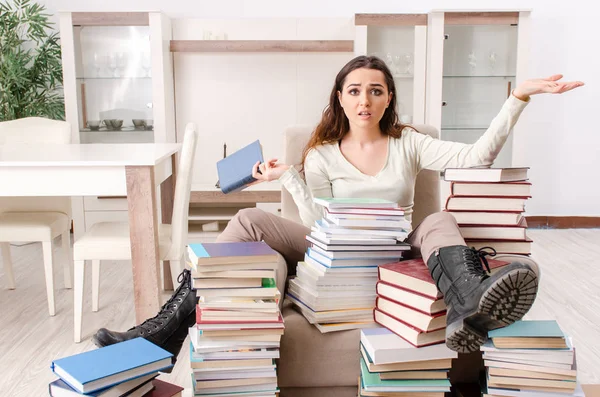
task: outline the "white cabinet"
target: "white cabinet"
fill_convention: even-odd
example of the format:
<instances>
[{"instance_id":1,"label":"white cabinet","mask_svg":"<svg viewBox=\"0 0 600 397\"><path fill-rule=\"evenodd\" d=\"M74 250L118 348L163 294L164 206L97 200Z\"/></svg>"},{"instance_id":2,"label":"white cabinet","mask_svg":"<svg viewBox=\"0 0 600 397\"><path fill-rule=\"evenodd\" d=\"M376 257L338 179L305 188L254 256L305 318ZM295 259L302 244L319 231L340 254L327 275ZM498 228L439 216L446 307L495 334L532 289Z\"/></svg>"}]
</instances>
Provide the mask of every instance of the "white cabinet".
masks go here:
<instances>
[{"instance_id":1,"label":"white cabinet","mask_svg":"<svg viewBox=\"0 0 600 397\"><path fill-rule=\"evenodd\" d=\"M84 144L93 143L125 143L176 142L172 55L169 48L171 37L171 20L159 12L61 12L60 17L60 28L66 120L72 124L72 142ZM72 202L75 234L76 238L93 224L100 221L127 220L127 204L125 198L103 197L74 197Z\"/></svg>"}]
</instances>

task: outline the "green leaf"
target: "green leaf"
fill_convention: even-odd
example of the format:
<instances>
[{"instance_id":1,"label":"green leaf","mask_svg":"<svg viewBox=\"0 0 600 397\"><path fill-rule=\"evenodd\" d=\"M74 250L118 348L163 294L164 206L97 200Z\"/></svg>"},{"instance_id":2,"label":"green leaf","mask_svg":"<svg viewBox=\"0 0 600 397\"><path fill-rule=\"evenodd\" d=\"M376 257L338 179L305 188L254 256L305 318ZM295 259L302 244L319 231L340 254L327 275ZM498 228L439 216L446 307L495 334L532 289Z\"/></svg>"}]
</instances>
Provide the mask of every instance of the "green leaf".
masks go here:
<instances>
[{"instance_id":1,"label":"green leaf","mask_svg":"<svg viewBox=\"0 0 600 397\"><path fill-rule=\"evenodd\" d=\"M39 116L57 119L64 119L64 103L62 83L62 69L61 52L58 33L52 30L51 15L46 13L45 6L30 0L0 0L0 121L29 116Z\"/></svg>"}]
</instances>

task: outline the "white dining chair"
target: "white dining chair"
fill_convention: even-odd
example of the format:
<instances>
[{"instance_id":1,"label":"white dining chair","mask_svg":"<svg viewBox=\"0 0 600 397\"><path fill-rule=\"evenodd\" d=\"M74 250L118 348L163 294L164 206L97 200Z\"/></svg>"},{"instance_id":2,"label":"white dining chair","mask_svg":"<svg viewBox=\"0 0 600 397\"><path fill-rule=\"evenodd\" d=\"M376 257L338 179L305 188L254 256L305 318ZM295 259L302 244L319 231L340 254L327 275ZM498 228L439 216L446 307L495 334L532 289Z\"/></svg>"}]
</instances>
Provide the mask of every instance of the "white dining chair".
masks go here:
<instances>
[{"instance_id":1,"label":"white dining chair","mask_svg":"<svg viewBox=\"0 0 600 397\"><path fill-rule=\"evenodd\" d=\"M0 202L0 248L8 289L15 289L16 286L10 249L10 242L42 242L42 248L49 314L54 317L56 311L54 295L53 260L53 241L60 235L62 241L64 282L65 288L71 288L71 274L70 270L71 256L70 232L71 226L71 197L1 197ZM51 151L51 144L71 144L71 126L68 122L36 117L29 117L10 121L0 122L0 145L13 144L48 144Z\"/></svg>"},{"instance_id":2,"label":"white dining chair","mask_svg":"<svg viewBox=\"0 0 600 397\"><path fill-rule=\"evenodd\" d=\"M81 341L83 304L84 272L85 261L92 261L92 311L96 312L99 308L100 261L105 260L117 261L126 260L131 260L131 247L129 225L125 222L102 222L94 224L80 239L76 240L73 247L74 267L74 339L77 344ZM189 205L193 166L197 140L197 134L194 123L188 123L186 128L177 169L173 209L171 224L158 224L159 250L159 257L161 261L170 261L170 271L174 285L178 275L184 269L184 255L187 242Z\"/></svg>"}]
</instances>

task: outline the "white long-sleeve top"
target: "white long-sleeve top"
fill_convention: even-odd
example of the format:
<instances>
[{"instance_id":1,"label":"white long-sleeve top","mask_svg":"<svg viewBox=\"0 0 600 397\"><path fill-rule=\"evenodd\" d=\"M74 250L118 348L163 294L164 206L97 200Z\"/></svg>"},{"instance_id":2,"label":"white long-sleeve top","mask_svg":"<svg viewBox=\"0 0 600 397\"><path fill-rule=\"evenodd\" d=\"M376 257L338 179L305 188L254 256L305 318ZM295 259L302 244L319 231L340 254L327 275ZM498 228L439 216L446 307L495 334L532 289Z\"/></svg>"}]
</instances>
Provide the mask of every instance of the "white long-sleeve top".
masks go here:
<instances>
[{"instance_id":1,"label":"white long-sleeve top","mask_svg":"<svg viewBox=\"0 0 600 397\"><path fill-rule=\"evenodd\" d=\"M414 202L414 188L418 172L424 169L439 171L449 168L459 168L491 165L497 156L521 113L528 103L510 95L484 134L473 144L468 144L438 140L409 128L405 128L399 138L388 138L387 162L377 175L371 176L362 173L343 156L338 142L318 146L308 153L304 164L305 182L295 168L291 167L279 179L282 184L291 194L299 210L299 214L303 224L310 227L315 221L323 216L323 208L313 203L313 197L368 198L378 198L397 202L405 211L406 220L411 221Z\"/></svg>"}]
</instances>

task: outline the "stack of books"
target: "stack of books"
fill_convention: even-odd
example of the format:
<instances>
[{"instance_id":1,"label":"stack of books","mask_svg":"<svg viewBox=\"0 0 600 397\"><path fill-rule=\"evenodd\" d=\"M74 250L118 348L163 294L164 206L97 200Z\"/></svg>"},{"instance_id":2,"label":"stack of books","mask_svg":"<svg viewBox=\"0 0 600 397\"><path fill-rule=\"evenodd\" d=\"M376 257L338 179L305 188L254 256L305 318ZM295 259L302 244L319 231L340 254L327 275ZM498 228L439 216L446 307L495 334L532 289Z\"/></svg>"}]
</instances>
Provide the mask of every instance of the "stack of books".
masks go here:
<instances>
[{"instance_id":1,"label":"stack of books","mask_svg":"<svg viewBox=\"0 0 600 397\"><path fill-rule=\"evenodd\" d=\"M338 198L324 199L315 198L314 202L325 207L325 216L317 221L306 238L312 244L305 254L305 260L297 264L297 276L290 281L287 297L300 311L303 315L323 333L351 329L374 327L373 312L376 297L375 288L377 280L377 266L401 259L403 251L410 250L410 244L399 242L405 239L410 229L410 224L404 217L404 213L395 202L375 199L342 199Z\"/></svg>"},{"instance_id":2,"label":"stack of books","mask_svg":"<svg viewBox=\"0 0 600 397\"><path fill-rule=\"evenodd\" d=\"M445 342L446 314L446 305L424 261L420 258L392 263L379 266L378 280L376 288L377 297L374 318L377 323L387 328L404 339L415 347L421 347ZM488 263L492 273L509 263L488 258Z\"/></svg>"},{"instance_id":3,"label":"stack of books","mask_svg":"<svg viewBox=\"0 0 600 397\"><path fill-rule=\"evenodd\" d=\"M528 180L528 167L521 168L478 168L446 169L444 173L444 180L451 182L450 195L446 201L445 210L452 214L456 219L462 234L468 246L478 249L484 247L492 247L500 254L517 254L530 255L532 241L526 234L527 223L523 214L527 199L531 197L531 184Z\"/></svg>"},{"instance_id":4,"label":"stack of books","mask_svg":"<svg viewBox=\"0 0 600 397\"><path fill-rule=\"evenodd\" d=\"M275 284L277 263L277 253L263 242L189 244L188 249L194 287L198 300L196 311L196 324L189 329L192 376L195 395L217 397L235 395L257 395L274 397L279 391L277 383L275 359L279 358L280 339L284 331L284 325L279 306L280 294Z\"/></svg>"},{"instance_id":5,"label":"stack of books","mask_svg":"<svg viewBox=\"0 0 600 397\"><path fill-rule=\"evenodd\" d=\"M359 396L393 396L408 395L418 397L443 397L445 392L450 392L450 382L448 378L448 373L452 366L452 359L457 358L457 353L451 350L444 344L439 344L417 348L385 328L361 329L360 350L360 363L361 369L359 381Z\"/></svg>"},{"instance_id":6,"label":"stack of books","mask_svg":"<svg viewBox=\"0 0 600 397\"><path fill-rule=\"evenodd\" d=\"M489 339L481 348L486 369L487 394L497 396L510 396L519 397L539 395L548 396L584 396L581 388L577 381L577 376L575 350L570 337L566 336L554 320L547 321L519 321L509 326L488 333Z\"/></svg>"},{"instance_id":7,"label":"stack of books","mask_svg":"<svg viewBox=\"0 0 600 397\"><path fill-rule=\"evenodd\" d=\"M136 338L130 340L56 360L52 362L51 369L60 378L49 384L49 395L55 397L74 397L79 396L112 397L128 396L133 397L149 396L154 392L155 384L162 389L164 385L156 379L159 371L169 370L172 366L172 354L142 338ZM167 389L176 391L173 395L181 392L181 388L175 386Z\"/></svg>"}]
</instances>

